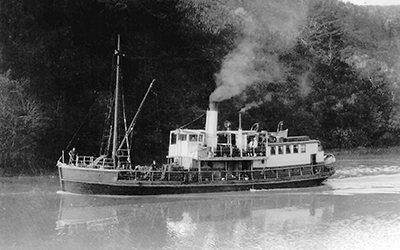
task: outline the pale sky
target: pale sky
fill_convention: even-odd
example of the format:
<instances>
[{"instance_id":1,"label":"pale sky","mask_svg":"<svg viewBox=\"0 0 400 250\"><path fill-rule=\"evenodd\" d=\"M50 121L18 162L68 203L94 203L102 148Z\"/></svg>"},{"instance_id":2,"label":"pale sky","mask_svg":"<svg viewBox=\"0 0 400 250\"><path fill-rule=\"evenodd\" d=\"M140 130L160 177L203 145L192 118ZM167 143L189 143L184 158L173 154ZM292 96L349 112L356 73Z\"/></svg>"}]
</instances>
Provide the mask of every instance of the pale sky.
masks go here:
<instances>
[{"instance_id":1,"label":"pale sky","mask_svg":"<svg viewBox=\"0 0 400 250\"><path fill-rule=\"evenodd\" d=\"M400 5L400 0L341 0L344 2L350 2L357 5Z\"/></svg>"}]
</instances>

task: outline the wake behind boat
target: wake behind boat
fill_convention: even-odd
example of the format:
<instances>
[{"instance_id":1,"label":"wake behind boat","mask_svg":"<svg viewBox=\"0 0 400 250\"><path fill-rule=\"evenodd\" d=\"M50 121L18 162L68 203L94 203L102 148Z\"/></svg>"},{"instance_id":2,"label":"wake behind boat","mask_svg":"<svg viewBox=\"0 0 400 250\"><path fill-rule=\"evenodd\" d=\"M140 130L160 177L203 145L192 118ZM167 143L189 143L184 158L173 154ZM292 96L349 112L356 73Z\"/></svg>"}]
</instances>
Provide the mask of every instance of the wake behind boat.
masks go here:
<instances>
[{"instance_id":1,"label":"wake behind boat","mask_svg":"<svg viewBox=\"0 0 400 250\"><path fill-rule=\"evenodd\" d=\"M243 130L241 126L241 116L239 112L239 129L231 130L229 122L225 124L225 130L218 130L218 112L216 103L211 103L206 113L206 123L204 129L177 129L170 132L168 163L161 166L134 166L131 162L129 137L133 130L141 108L154 82L151 83L130 125L124 125L125 132L122 136L118 135L120 120L127 120L119 116L121 94L119 84L120 40L118 35L118 46L115 54L117 63L112 128L106 138L109 143L101 156L76 156L72 154L68 159L63 153L57 164L59 172L61 189L66 192L84 194L107 195L150 195L242 191L254 189L292 188L309 187L319 185L334 173L334 168L327 165L335 161L335 157L331 154L325 154L318 140L311 139L307 136L288 136L288 130L283 130L281 122L276 132L260 131L257 123L248 130Z\"/></svg>"}]
</instances>

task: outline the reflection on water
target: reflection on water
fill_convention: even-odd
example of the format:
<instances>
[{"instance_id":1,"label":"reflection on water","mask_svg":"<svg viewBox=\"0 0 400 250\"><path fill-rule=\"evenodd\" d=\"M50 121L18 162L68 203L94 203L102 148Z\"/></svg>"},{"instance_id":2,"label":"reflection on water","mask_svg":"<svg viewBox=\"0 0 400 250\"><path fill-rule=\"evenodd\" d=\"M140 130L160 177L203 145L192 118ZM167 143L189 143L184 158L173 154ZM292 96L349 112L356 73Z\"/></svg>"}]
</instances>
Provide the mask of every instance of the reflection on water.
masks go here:
<instances>
[{"instance_id":1,"label":"reflection on water","mask_svg":"<svg viewBox=\"0 0 400 250\"><path fill-rule=\"evenodd\" d=\"M124 244L130 244L138 249L161 248L172 249L194 247L200 249L248 249L248 247L254 247L263 242L258 242L260 233L270 234L278 229L277 233L285 236L295 228L310 225L317 225L332 217L334 210L332 197L323 195L319 196L302 193L291 194L286 192L251 192L229 194L218 194L128 198L107 198L62 194L59 216L56 228L58 235L65 239L71 238L90 239L98 237L100 241L110 237L116 240L117 244L121 249L129 246ZM100 245L107 244L103 241Z\"/></svg>"},{"instance_id":2,"label":"reflection on water","mask_svg":"<svg viewBox=\"0 0 400 250\"><path fill-rule=\"evenodd\" d=\"M104 198L62 194L59 216L56 229L60 238L65 241L71 240L95 248L108 246L123 249L132 247L136 249L287 249L342 249L346 247L353 249L376 249L384 246L389 249L394 246L400 246L398 227L400 223L400 203L398 195L377 195L339 196L326 195L332 191L325 186L317 189L307 190L245 192L245 193L203 195L126 198ZM97 239L92 241L87 239Z\"/></svg>"},{"instance_id":3,"label":"reflection on water","mask_svg":"<svg viewBox=\"0 0 400 250\"><path fill-rule=\"evenodd\" d=\"M359 166L357 170L344 167L338 171L336 178L330 179L324 186L306 189L278 190L206 194L133 197L104 197L75 195L58 192L59 188L57 178L2 179L0 183L0 249L386 249L400 249L400 174L395 167L382 167L377 171L365 170L366 166ZM349 171L360 173L375 173L357 176L348 174Z\"/></svg>"}]
</instances>

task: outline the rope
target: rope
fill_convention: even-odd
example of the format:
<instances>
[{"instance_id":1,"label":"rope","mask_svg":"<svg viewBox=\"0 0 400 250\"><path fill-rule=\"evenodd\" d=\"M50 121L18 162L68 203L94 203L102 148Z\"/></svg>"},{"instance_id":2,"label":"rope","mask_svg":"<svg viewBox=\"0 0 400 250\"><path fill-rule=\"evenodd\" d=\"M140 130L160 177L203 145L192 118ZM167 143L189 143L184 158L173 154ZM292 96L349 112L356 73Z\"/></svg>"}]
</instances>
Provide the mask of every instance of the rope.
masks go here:
<instances>
[{"instance_id":1,"label":"rope","mask_svg":"<svg viewBox=\"0 0 400 250\"><path fill-rule=\"evenodd\" d=\"M199 119L205 115L206 114L203 114L201 115L190 122L178 128L181 129L182 129L187 126L191 124Z\"/></svg>"},{"instance_id":2,"label":"rope","mask_svg":"<svg viewBox=\"0 0 400 250\"><path fill-rule=\"evenodd\" d=\"M67 150L69 148L72 142L75 138L81 128L85 122L92 110L93 110L95 102L96 102L99 95L100 94L98 94L95 99L88 112L82 122L73 136L67 145L68 146L64 149Z\"/></svg>"},{"instance_id":3,"label":"rope","mask_svg":"<svg viewBox=\"0 0 400 250\"><path fill-rule=\"evenodd\" d=\"M156 108L157 116L158 126L160 141L160 159L163 159L163 149L162 147L163 143L161 129L161 125L160 118L159 107L158 96L152 89L151 92L155 95L156 103Z\"/></svg>"}]
</instances>

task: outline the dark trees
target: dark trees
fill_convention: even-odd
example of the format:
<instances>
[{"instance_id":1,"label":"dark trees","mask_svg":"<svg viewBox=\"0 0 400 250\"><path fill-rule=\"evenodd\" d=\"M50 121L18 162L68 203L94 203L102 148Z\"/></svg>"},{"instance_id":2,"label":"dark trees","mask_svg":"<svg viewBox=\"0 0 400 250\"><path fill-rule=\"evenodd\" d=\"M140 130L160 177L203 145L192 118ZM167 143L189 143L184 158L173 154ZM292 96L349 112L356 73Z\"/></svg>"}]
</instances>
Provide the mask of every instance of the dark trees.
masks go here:
<instances>
[{"instance_id":1,"label":"dark trees","mask_svg":"<svg viewBox=\"0 0 400 250\"><path fill-rule=\"evenodd\" d=\"M347 147L385 145L398 143L400 105L397 100L400 93L398 84L400 68L398 48L400 27L394 9L387 13L381 9L372 11L337 1L294 1L262 0L247 2L233 0L213 1L206 0L186 1L177 0L137 1L43 1L3 0L1 4L0 49L2 112L1 119L3 146L0 152L7 154L24 151L33 166L43 166L43 159L52 160L46 165L50 169L62 149L76 145L82 154L98 154L111 82L113 74L112 61L117 34L121 34L123 57L123 78L128 117L132 117L150 81L157 79L135 129L133 149L135 162L162 161L166 153L169 131L192 121L203 114L208 105L210 94L221 84L219 80L228 59L237 58L233 53L237 52L246 59L246 71L239 71L251 79L240 84L236 95L219 103L221 121L230 120L237 127L237 112L243 108L243 127L249 127L255 122L261 122L263 129L274 130L279 121L283 121L293 134L306 134L322 140L328 147ZM204 119L200 119L191 125L202 128Z\"/></svg>"}]
</instances>

